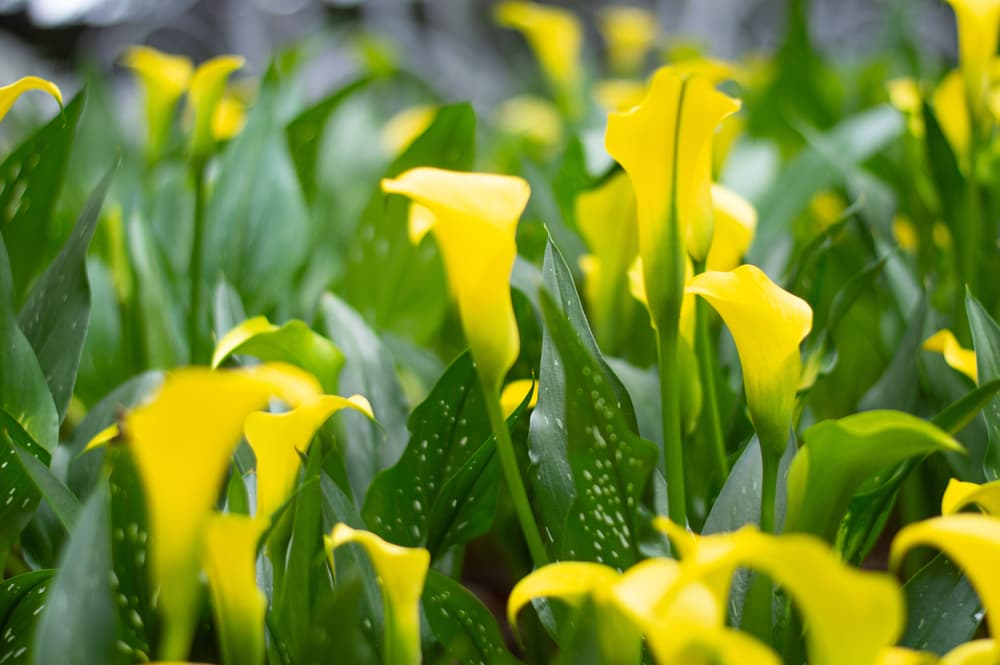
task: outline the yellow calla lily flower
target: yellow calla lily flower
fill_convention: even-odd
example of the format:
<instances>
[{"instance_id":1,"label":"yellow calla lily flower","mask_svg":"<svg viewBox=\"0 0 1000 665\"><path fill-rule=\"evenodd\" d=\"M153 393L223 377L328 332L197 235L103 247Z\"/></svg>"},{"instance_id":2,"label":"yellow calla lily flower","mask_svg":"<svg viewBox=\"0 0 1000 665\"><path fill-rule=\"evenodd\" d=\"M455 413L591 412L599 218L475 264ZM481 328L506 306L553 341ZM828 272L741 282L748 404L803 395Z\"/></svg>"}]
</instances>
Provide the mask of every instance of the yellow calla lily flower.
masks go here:
<instances>
[{"instance_id":1,"label":"yellow calla lily flower","mask_svg":"<svg viewBox=\"0 0 1000 665\"><path fill-rule=\"evenodd\" d=\"M287 412L279 413L255 412L248 415L244 424L244 433L256 457L257 491L257 506L256 515L261 518L269 519L292 494L301 460L300 455L306 452L317 430L333 413L346 408L354 409L374 419L372 409L366 398L356 394L348 398L331 395L319 395Z\"/></svg>"},{"instance_id":2,"label":"yellow calla lily flower","mask_svg":"<svg viewBox=\"0 0 1000 665\"><path fill-rule=\"evenodd\" d=\"M704 582L723 606L728 598L732 576L737 568L745 567L762 572L785 589L800 609L807 628L806 638L810 664L816 665L855 665L874 662L883 649L893 644L903 628L903 597L898 587L888 574L857 571L845 564L819 538L803 535L774 536L762 533L750 525L735 532L708 536L697 536L661 517L654 520L654 525L669 536L681 554L681 575Z\"/></svg>"},{"instance_id":3,"label":"yellow calla lily flower","mask_svg":"<svg viewBox=\"0 0 1000 665\"><path fill-rule=\"evenodd\" d=\"M213 113L211 124L211 133L214 141L226 141L236 136L245 127L247 116L247 106L241 99L233 95L224 93Z\"/></svg>"},{"instance_id":4,"label":"yellow calla lily flower","mask_svg":"<svg viewBox=\"0 0 1000 665\"><path fill-rule=\"evenodd\" d=\"M968 101L960 72L952 71L942 79L932 94L932 100L935 116L943 133L947 139L961 168L966 171L970 168L969 153L972 131L972 124L970 120Z\"/></svg>"},{"instance_id":5,"label":"yellow calla lily flower","mask_svg":"<svg viewBox=\"0 0 1000 665\"><path fill-rule=\"evenodd\" d=\"M919 234L915 225L909 217L901 214L894 215L892 226L892 234L898 245L907 252L914 255L919 248Z\"/></svg>"},{"instance_id":6,"label":"yellow calla lily flower","mask_svg":"<svg viewBox=\"0 0 1000 665\"><path fill-rule=\"evenodd\" d=\"M548 100L532 95L520 95L507 100L500 104L495 115L497 127L503 132L532 142L546 149L551 149L557 146L561 140L563 132L563 122L556 107Z\"/></svg>"},{"instance_id":7,"label":"yellow calla lily flower","mask_svg":"<svg viewBox=\"0 0 1000 665\"><path fill-rule=\"evenodd\" d=\"M684 245L695 261L703 261L708 252L712 236L711 163L712 135L721 120L739 109L739 103L714 89L705 78L685 76L672 67L663 67L654 74L644 101L626 113L609 113L606 137L606 149L623 167L631 179L637 200L639 252L642 258L648 304L655 326L670 325L672 308L679 307L683 286Z\"/></svg>"},{"instance_id":8,"label":"yellow calla lily flower","mask_svg":"<svg viewBox=\"0 0 1000 665\"><path fill-rule=\"evenodd\" d=\"M525 180L517 177L477 173L464 173L421 167L408 171L395 178L382 180L382 191L406 196L423 209L418 217L422 222L420 233L432 230L441 250L451 291L456 298L464 331L479 372L487 386L496 394L505 375L518 356L520 341L511 299L509 280L516 254L515 236L517 224L530 196L530 188Z\"/></svg>"},{"instance_id":9,"label":"yellow calla lily flower","mask_svg":"<svg viewBox=\"0 0 1000 665\"><path fill-rule=\"evenodd\" d=\"M950 651L940 660L938 665L995 665L1000 659L1000 643L995 639L981 639L971 641L956 647Z\"/></svg>"},{"instance_id":10,"label":"yellow calla lily flower","mask_svg":"<svg viewBox=\"0 0 1000 665\"><path fill-rule=\"evenodd\" d=\"M380 144L385 154L394 157L400 154L414 142L432 123L438 111L438 107L433 105L419 105L404 109L394 115L385 125L380 133Z\"/></svg>"},{"instance_id":11,"label":"yellow calla lily flower","mask_svg":"<svg viewBox=\"0 0 1000 665\"><path fill-rule=\"evenodd\" d=\"M190 142L192 154L197 158L204 158L209 154L214 140L212 129L215 112L224 94L228 79L231 74L243 67L245 61L241 56L225 55L210 59L198 66L191 78L188 96L189 105L193 112L194 124Z\"/></svg>"},{"instance_id":12,"label":"yellow calla lily flower","mask_svg":"<svg viewBox=\"0 0 1000 665\"><path fill-rule=\"evenodd\" d=\"M937 657L934 653L923 652L901 647L889 647L882 651L874 665L934 665L939 662Z\"/></svg>"},{"instance_id":13,"label":"yellow calla lily flower","mask_svg":"<svg viewBox=\"0 0 1000 665\"><path fill-rule=\"evenodd\" d=\"M598 16L598 27L604 39L611 68L617 73L629 75L637 73L642 67L644 59L655 42L658 34L659 28L656 18L652 13L640 7L618 6L604 9Z\"/></svg>"},{"instance_id":14,"label":"yellow calla lily flower","mask_svg":"<svg viewBox=\"0 0 1000 665\"><path fill-rule=\"evenodd\" d=\"M510 417L517 409L524 400L531 390L531 397L525 408L532 409L537 405L538 395L537 382L531 379L519 379L506 384L501 392L500 401L503 413L505 419Z\"/></svg>"},{"instance_id":15,"label":"yellow calla lily flower","mask_svg":"<svg viewBox=\"0 0 1000 665\"><path fill-rule=\"evenodd\" d=\"M893 540L890 551L890 568L899 569L906 552L918 546L929 546L940 550L963 571L978 594L986 613L986 619L995 635L997 627L994 623L1000 618L1000 586L997 582L996 566L1000 556L1000 520L988 516L971 514L954 514L913 523L903 528Z\"/></svg>"},{"instance_id":16,"label":"yellow calla lily flower","mask_svg":"<svg viewBox=\"0 0 1000 665\"><path fill-rule=\"evenodd\" d=\"M60 90L53 82L34 76L26 76L8 85L0 87L0 121L4 118L17 99L25 92L32 90L41 90L48 93L62 106L64 101Z\"/></svg>"},{"instance_id":17,"label":"yellow calla lily flower","mask_svg":"<svg viewBox=\"0 0 1000 665\"><path fill-rule=\"evenodd\" d=\"M356 530L342 523L336 525L330 535L325 537L325 545L331 568L334 568L333 551L346 543L357 543L365 549L375 570L382 593L385 619L385 635L384 662L388 665L418 665L421 661L420 636L420 599L430 561L430 554L426 549L401 547L387 542L371 532Z\"/></svg>"},{"instance_id":18,"label":"yellow calla lily flower","mask_svg":"<svg viewBox=\"0 0 1000 665\"><path fill-rule=\"evenodd\" d=\"M950 330L942 329L924 341L922 347L926 350L941 353L944 357L946 363L952 368L962 373L974 382L978 382L977 358L974 350L963 348Z\"/></svg>"},{"instance_id":19,"label":"yellow calla lily flower","mask_svg":"<svg viewBox=\"0 0 1000 665\"><path fill-rule=\"evenodd\" d=\"M923 101L919 86L916 80L910 77L900 77L886 82L886 88L890 103L906 115L909 132L916 137L923 137L925 129L923 121L922 108Z\"/></svg>"},{"instance_id":20,"label":"yellow calla lily flower","mask_svg":"<svg viewBox=\"0 0 1000 665\"><path fill-rule=\"evenodd\" d=\"M621 112L627 111L643 102L646 92L646 85L645 81L626 79L609 79L598 82L594 87L594 99L608 111Z\"/></svg>"},{"instance_id":21,"label":"yellow calla lily flower","mask_svg":"<svg viewBox=\"0 0 1000 665\"><path fill-rule=\"evenodd\" d=\"M237 371L213 371L203 368L186 368L169 373L153 400L125 415L124 430L144 489L150 526L150 563L154 586L159 586L159 605L163 618L161 655L171 659L186 656L197 619L198 571L205 527L247 415L265 406L270 397L276 397L293 406L308 396L321 393L319 383L308 373L285 364L269 364Z\"/></svg>"},{"instance_id":22,"label":"yellow calla lily flower","mask_svg":"<svg viewBox=\"0 0 1000 665\"><path fill-rule=\"evenodd\" d=\"M714 231L710 248L706 260L706 271L729 271L739 266L742 258L752 243L757 223L757 212L750 202L735 192L719 184L713 184L711 189L714 221Z\"/></svg>"},{"instance_id":23,"label":"yellow calla lily flower","mask_svg":"<svg viewBox=\"0 0 1000 665\"><path fill-rule=\"evenodd\" d=\"M688 284L686 292L703 296L719 314L728 327L736 345L743 371L743 379L750 415L761 444L772 455L781 455L787 442L801 370L799 345L812 329L812 311L808 303L774 284L760 269L750 265L743 265L729 272L705 272L693 277Z\"/></svg>"},{"instance_id":24,"label":"yellow calla lily flower","mask_svg":"<svg viewBox=\"0 0 1000 665\"><path fill-rule=\"evenodd\" d=\"M84 449L86 451L103 446L116 438L120 436L120 430L117 423L113 423L99 432L89 440Z\"/></svg>"},{"instance_id":25,"label":"yellow calla lily flower","mask_svg":"<svg viewBox=\"0 0 1000 665\"><path fill-rule=\"evenodd\" d=\"M599 339L608 351L613 351L617 341L614 333L618 324L624 316L622 295L627 288L629 270L638 252L636 225L636 203L632 185L626 174L620 172L597 188L581 193L575 203L577 225L592 254L584 291Z\"/></svg>"},{"instance_id":26,"label":"yellow calla lily flower","mask_svg":"<svg viewBox=\"0 0 1000 665\"><path fill-rule=\"evenodd\" d=\"M263 665L265 655L264 625L267 600L256 584L257 544L267 525L266 521L243 515L216 513L209 518L205 530L203 565L209 586L215 622L220 634L219 638L223 662L247 665Z\"/></svg>"},{"instance_id":27,"label":"yellow calla lily flower","mask_svg":"<svg viewBox=\"0 0 1000 665\"><path fill-rule=\"evenodd\" d=\"M966 87L969 106L976 115L985 111L985 101L989 90L990 82L989 76L991 63L997 52L998 36L1000 29L1000 0L947 0L955 11L959 46L959 60Z\"/></svg>"},{"instance_id":28,"label":"yellow calla lily flower","mask_svg":"<svg viewBox=\"0 0 1000 665\"><path fill-rule=\"evenodd\" d=\"M966 507L974 504L986 514L996 517L1000 517L1000 481L993 481L982 484L966 482L951 478L942 497L941 512L943 516L957 513Z\"/></svg>"},{"instance_id":29,"label":"yellow calla lily flower","mask_svg":"<svg viewBox=\"0 0 1000 665\"><path fill-rule=\"evenodd\" d=\"M194 72L193 66L189 58L163 53L153 48L142 46L128 48L121 62L131 69L138 75L145 99L146 115L149 133L148 150L151 155L159 154L165 142L174 110L179 99L187 90Z\"/></svg>"},{"instance_id":30,"label":"yellow calla lily flower","mask_svg":"<svg viewBox=\"0 0 1000 665\"><path fill-rule=\"evenodd\" d=\"M521 31L537 58L543 71L557 93L572 111L582 78L580 59L582 44L582 31L578 18L571 12L562 8L521 1L506 1L495 6L494 17L499 25Z\"/></svg>"}]
</instances>

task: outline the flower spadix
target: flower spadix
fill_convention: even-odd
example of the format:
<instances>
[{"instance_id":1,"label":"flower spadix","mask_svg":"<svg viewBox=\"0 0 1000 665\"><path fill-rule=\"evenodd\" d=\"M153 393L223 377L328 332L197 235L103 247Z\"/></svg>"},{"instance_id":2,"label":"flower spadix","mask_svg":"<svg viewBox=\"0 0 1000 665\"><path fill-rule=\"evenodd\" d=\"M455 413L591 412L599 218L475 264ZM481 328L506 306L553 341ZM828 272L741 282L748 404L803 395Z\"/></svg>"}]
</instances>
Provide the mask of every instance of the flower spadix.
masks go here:
<instances>
[{"instance_id":1,"label":"flower spadix","mask_svg":"<svg viewBox=\"0 0 1000 665\"><path fill-rule=\"evenodd\" d=\"M258 541L267 525L266 521L244 515L218 513L211 516L206 525L203 558L203 566L208 582L216 625L219 631L223 662L245 665L263 664L265 651L264 630L266 599L256 582L256 565Z\"/></svg>"},{"instance_id":2,"label":"flower spadix","mask_svg":"<svg viewBox=\"0 0 1000 665\"><path fill-rule=\"evenodd\" d=\"M799 345L808 334L812 324L812 311L808 303L777 286L759 269L751 265L743 265L729 272L708 271L695 276L688 284L686 291L704 297L719 314L728 328L735 342L743 371L743 380L751 419L761 442L771 454L780 455L785 447L793 413L796 392L801 372Z\"/></svg>"},{"instance_id":3,"label":"flower spadix","mask_svg":"<svg viewBox=\"0 0 1000 665\"><path fill-rule=\"evenodd\" d=\"M894 643L903 626L903 599L899 589L889 575L858 571L843 563L820 539L804 535L775 536L762 533L754 527L745 527L735 532L708 536L697 536L663 518L656 518L654 525L668 535L681 554L681 575L703 581L723 604L727 600L733 573L739 566L762 572L786 590L802 613L805 625L809 662L815 665L854 665L874 662L882 650Z\"/></svg>"},{"instance_id":4,"label":"flower spadix","mask_svg":"<svg viewBox=\"0 0 1000 665\"><path fill-rule=\"evenodd\" d=\"M890 567L898 569L908 551L918 546L932 547L940 550L964 572L980 598L992 633L996 634L1000 617L1000 586L996 572L997 562L1000 558L1000 520L988 516L972 514L958 514L924 520L904 527L893 540L890 552Z\"/></svg>"},{"instance_id":5,"label":"flower spadix","mask_svg":"<svg viewBox=\"0 0 1000 665\"><path fill-rule=\"evenodd\" d=\"M169 374L153 400L125 415L123 430L143 484L150 524L150 562L154 585L159 587L159 607L163 616L162 655L168 658L185 657L197 618L198 572L205 527L247 414L264 407L273 396L293 406L322 392L315 378L294 366L275 363L237 371L213 371L201 368L180 369Z\"/></svg>"},{"instance_id":6,"label":"flower spadix","mask_svg":"<svg viewBox=\"0 0 1000 665\"><path fill-rule=\"evenodd\" d=\"M655 326L672 325L683 289L683 264L685 248L695 261L703 261L708 253L712 235L711 162L713 133L721 120L739 109L739 103L718 91L704 78L687 75L672 67L663 67L654 74L643 102L627 112L609 114L606 135L606 149L623 167L631 179L637 200L639 253L642 258L648 304Z\"/></svg>"},{"instance_id":7,"label":"flower spadix","mask_svg":"<svg viewBox=\"0 0 1000 665\"><path fill-rule=\"evenodd\" d=\"M395 178L382 180L383 191L407 196L416 205L411 213L411 239L418 241L428 230L433 232L441 250L451 291L457 301L463 328L481 377L494 392L498 390L505 374L517 358L520 342L511 299L509 280L516 254L515 236L517 224L530 196L530 188L525 180L517 177L477 173L465 173L423 167L410 170Z\"/></svg>"},{"instance_id":8,"label":"flower spadix","mask_svg":"<svg viewBox=\"0 0 1000 665\"><path fill-rule=\"evenodd\" d=\"M998 35L1000 28L1000 0L947 0L955 11L958 36L960 65L966 85L970 109L976 114L983 110L989 87L989 66L997 51Z\"/></svg>"},{"instance_id":9,"label":"flower spadix","mask_svg":"<svg viewBox=\"0 0 1000 665\"><path fill-rule=\"evenodd\" d=\"M969 506L976 506L986 514L996 517L1000 517L1000 481L994 481L982 484L961 481L953 478L949 481L942 498L941 510L942 516L956 513Z\"/></svg>"},{"instance_id":10,"label":"flower spadix","mask_svg":"<svg viewBox=\"0 0 1000 665\"><path fill-rule=\"evenodd\" d=\"M41 90L48 93L62 106L63 102L61 91L55 84L47 80L34 76L26 76L8 85L0 87L0 121L4 118L17 99L24 93L30 90Z\"/></svg>"},{"instance_id":11,"label":"flower spadix","mask_svg":"<svg viewBox=\"0 0 1000 665\"><path fill-rule=\"evenodd\" d=\"M922 345L924 349L942 354L946 363L952 368L962 373L974 382L978 380L977 358L974 350L963 348L950 330L942 329L924 341Z\"/></svg>"},{"instance_id":12,"label":"flower spadix","mask_svg":"<svg viewBox=\"0 0 1000 665\"><path fill-rule=\"evenodd\" d=\"M334 413L346 408L353 409L373 419L372 407L362 395L354 395L348 398L332 395L319 395L286 412L280 413L255 412L247 416L244 425L245 436L256 456L257 494L257 516L266 519L273 515L277 510L291 495L301 461L301 455L307 451L317 429Z\"/></svg>"},{"instance_id":13,"label":"flower spadix","mask_svg":"<svg viewBox=\"0 0 1000 665\"><path fill-rule=\"evenodd\" d=\"M364 548L374 568L382 593L385 621L385 663L396 665L417 665L421 663L419 605L430 560L430 553L422 548L406 548L386 542L373 533L354 529L342 523L336 525L329 536L325 536L325 544L331 567L334 567L333 554L336 549L348 543L357 543Z\"/></svg>"}]
</instances>

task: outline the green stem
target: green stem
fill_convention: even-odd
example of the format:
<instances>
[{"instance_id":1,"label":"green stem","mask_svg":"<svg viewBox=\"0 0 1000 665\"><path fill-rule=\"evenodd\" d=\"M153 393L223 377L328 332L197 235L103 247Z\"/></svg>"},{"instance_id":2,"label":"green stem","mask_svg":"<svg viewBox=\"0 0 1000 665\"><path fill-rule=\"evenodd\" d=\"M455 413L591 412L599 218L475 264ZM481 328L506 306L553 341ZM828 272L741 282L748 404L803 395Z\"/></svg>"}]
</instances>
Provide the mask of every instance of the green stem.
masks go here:
<instances>
[{"instance_id":1,"label":"green stem","mask_svg":"<svg viewBox=\"0 0 1000 665\"><path fill-rule=\"evenodd\" d=\"M205 172L204 165L196 162L192 164L195 200L193 237L190 264L190 307L188 321L189 362L193 364L199 362L202 356L200 346L199 327L202 305L201 301L203 272L203 257L205 201L204 180Z\"/></svg>"},{"instance_id":2,"label":"green stem","mask_svg":"<svg viewBox=\"0 0 1000 665\"><path fill-rule=\"evenodd\" d=\"M762 466L762 486L760 520L761 531L771 534L776 533L775 514L775 502L777 486L777 479L780 462L780 458L768 453L763 444L761 444Z\"/></svg>"},{"instance_id":3,"label":"green stem","mask_svg":"<svg viewBox=\"0 0 1000 665\"><path fill-rule=\"evenodd\" d=\"M497 449L503 471L519 522L530 552L533 563L536 568L548 563L549 559L530 505L513 445L496 391L489 388L485 382L481 382L484 392L486 408L492 429L495 436Z\"/></svg>"},{"instance_id":4,"label":"green stem","mask_svg":"<svg viewBox=\"0 0 1000 665\"><path fill-rule=\"evenodd\" d=\"M769 644L771 640L773 591L771 581L765 576L755 572L748 591L742 624L742 629ZM775 533L775 499L780 458L768 453L769 448L761 441L762 471L762 485L760 519L761 530L766 533Z\"/></svg>"},{"instance_id":5,"label":"green stem","mask_svg":"<svg viewBox=\"0 0 1000 665\"><path fill-rule=\"evenodd\" d=\"M719 412L715 382L714 349L711 343L710 335L709 306L702 298L697 298L696 345L703 397L703 413L708 426L706 434L710 442L713 459L720 485L725 483L729 473Z\"/></svg>"},{"instance_id":6,"label":"green stem","mask_svg":"<svg viewBox=\"0 0 1000 665\"><path fill-rule=\"evenodd\" d=\"M683 527L687 525L683 445L681 431L680 396L681 386L678 361L678 342L679 332L676 326L667 326L657 331L661 397L661 405L664 452L664 469L668 495L668 511L671 521Z\"/></svg>"}]
</instances>

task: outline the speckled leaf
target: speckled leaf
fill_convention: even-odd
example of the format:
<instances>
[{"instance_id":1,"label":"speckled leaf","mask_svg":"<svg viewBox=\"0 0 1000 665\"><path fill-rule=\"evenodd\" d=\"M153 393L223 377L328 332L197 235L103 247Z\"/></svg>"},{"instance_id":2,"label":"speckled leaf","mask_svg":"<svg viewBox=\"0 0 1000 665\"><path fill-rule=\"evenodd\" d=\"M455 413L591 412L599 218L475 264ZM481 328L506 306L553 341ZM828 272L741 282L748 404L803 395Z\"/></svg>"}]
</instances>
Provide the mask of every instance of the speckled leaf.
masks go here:
<instances>
[{"instance_id":1,"label":"speckled leaf","mask_svg":"<svg viewBox=\"0 0 1000 665\"><path fill-rule=\"evenodd\" d=\"M423 609L432 633L454 659L463 665L513 665L520 662L508 650L495 618L483 604L469 591L456 581L432 569L428 573L422 597Z\"/></svg>"},{"instance_id":2,"label":"speckled leaf","mask_svg":"<svg viewBox=\"0 0 1000 665\"><path fill-rule=\"evenodd\" d=\"M23 452L37 459L42 467L49 463L49 454L29 437L22 428L4 411L0 408L0 551L4 551L16 542L20 533L30 521L42 495L21 460L18 453Z\"/></svg>"},{"instance_id":3,"label":"speckled leaf","mask_svg":"<svg viewBox=\"0 0 1000 665\"><path fill-rule=\"evenodd\" d=\"M57 239L50 238L54 210L64 181L68 160L75 137L79 118L85 104L86 94L81 92L57 115L14 150L0 166L0 229L11 255L11 268L16 286L14 303L22 303L36 273L51 255L48 244Z\"/></svg>"},{"instance_id":4,"label":"speckled leaf","mask_svg":"<svg viewBox=\"0 0 1000 665\"><path fill-rule=\"evenodd\" d=\"M398 461L407 441L406 420L408 408L392 362L392 354L356 311L332 294L326 294L322 299L320 309L321 328L347 358L339 382L341 394L362 394L370 401L377 423L357 414L346 414L343 419L346 436L344 446L347 471L355 501L360 504L374 477L381 471L393 465Z\"/></svg>"},{"instance_id":5,"label":"speckled leaf","mask_svg":"<svg viewBox=\"0 0 1000 665\"><path fill-rule=\"evenodd\" d=\"M84 206L68 239L60 252L35 284L18 316L18 323L34 350L44 374L61 422L72 395L90 315L90 291L86 268L87 251L97 225L105 197L117 167L116 163L98 184Z\"/></svg>"},{"instance_id":6,"label":"speckled leaf","mask_svg":"<svg viewBox=\"0 0 1000 665\"><path fill-rule=\"evenodd\" d=\"M976 355L978 374L978 380L981 385L993 380L1000 378L1000 327L976 298L967 293L966 307ZM988 433L988 445L984 461L984 471L988 479L993 480L1000 478L1000 395L993 398L983 411Z\"/></svg>"},{"instance_id":7,"label":"speckled leaf","mask_svg":"<svg viewBox=\"0 0 1000 665\"><path fill-rule=\"evenodd\" d=\"M408 421L410 436L406 449L396 465L380 473L373 481L366 495L363 516L375 532L388 541L405 546L426 546L428 542L428 528L433 508L447 481L456 475L491 435L482 392L470 354L466 352L457 358L443 374L424 401L414 409Z\"/></svg>"},{"instance_id":8,"label":"speckled leaf","mask_svg":"<svg viewBox=\"0 0 1000 665\"><path fill-rule=\"evenodd\" d=\"M30 649L38 616L43 610L47 598L46 594L56 570L40 570L21 575L4 581L0 585L0 662L4 665L23 665L31 661Z\"/></svg>"},{"instance_id":9,"label":"speckled leaf","mask_svg":"<svg viewBox=\"0 0 1000 665\"><path fill-rule=\"evenodd\" d=\"M942 655L956 646L972 638L983 618L983 613L978 596L961 571L944 556L939 554L907 581L903 588L906 598L907 624L899 645L915 649L929 651Z\"/></svg>"},{"instance_id":10,"label":"speckled leaf","mask_svg":"<svg viewBox=\"0 0 1000 665\"><path fill-rule=\"evenodd\" d=\"M541 301L548 332L561 357L566 389L564 433L569 464L572 472L576 496L568 517L562 551L564 557L575 560L595 561L623 569L639 560L638 511L640 498L658 457L658 450L654 444L637 436L623 414L622 406L608 377L608 371L585 345L548 292L542 291Z\"/></svg>"},{"instance_id":11,"label":"speckled leaf","mask_svg":"<svg viewBox=\"0 0 1000 665\"><path fill-rule=\"evenodd\" d=\"M46 599L46 606L35 631L33 662L37 665L47 665L58 662L67 665L108 665L126 661L125 655L117 646L116 610L113 595L109 498L106 488L101 487L90 497L84 507L62 554L59 567Z\"/></svg>"}]
</instances>

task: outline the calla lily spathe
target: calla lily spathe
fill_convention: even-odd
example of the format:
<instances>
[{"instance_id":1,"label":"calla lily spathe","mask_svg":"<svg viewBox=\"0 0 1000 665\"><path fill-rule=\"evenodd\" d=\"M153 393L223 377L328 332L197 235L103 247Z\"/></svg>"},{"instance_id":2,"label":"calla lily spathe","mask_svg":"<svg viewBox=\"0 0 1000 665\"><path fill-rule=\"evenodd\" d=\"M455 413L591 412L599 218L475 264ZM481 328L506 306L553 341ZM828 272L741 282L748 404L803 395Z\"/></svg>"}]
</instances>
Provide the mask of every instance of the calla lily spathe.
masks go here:
<instances>
[{"instance_id":1,"label":"calla lily spathe","mask_svg":"<svg viewBox=\"0 0 1000 665\"><path fill-rule=\"evenodd\" d=\"M192 63L188 58L164 53L146 46L136 46L128 49L121 62L138 74L144 95L149 136L148 151L154 155L159 154L165 142L174 110L178 101L187 90L194 70Z\"/></svg>"},{"instance_id":2,"label":"calla lily spathe","mask_svg":"<svg viewBox=\"0 0 1000 665\"><path fill-rule=\"evenodd\" d=\"M644 101L626 113L609 113L606 137L606 149L623 167L632 181L637 201L639 254L642 258L648 304L655 327L670 325L683 292L683 264L685 248L695 261L704 261L712 239L711 161L713 133L722 119L738 110L740 103L718 91L704 78L685 75L672 67L663 67L654 74Z\"/></svg>"},{"instance_id":3,"label":"calla lily spathe","mask_svg":"<svg viewBox=\"0 0 1000 665\"><path fill-rule=\"evenodd\" d=\"M969 106L974 115L978 115L984 111L990 85L990 64L997 52L998 36L1000 29L1000 0L947 0L955 12L958 35L960 64L966 87Z\"/></svg>"},{"instance_id":4,"label":"calla lily spathe","mask_svg":"<svg viewBox=\"0 0 1000 665\"><path fill-rule=\"evenodd\" d=\"M743 380L751 419L761 443L771 455L780 455L786 446L794 409L795 397L801 374L800 344L810 331L812 324L812 311L807 302L775 285L757 266L743 265L729 272L705 272L695 276L688 284L687 292L704 297L719 314L727 326L735 342L743 371Z\"/></svg>"},{"instance_id":5,"label":"calla lily spathe","mask_svg":"<svg viewBox=\"0 0 1000 665\"><path fill-rule=\"evenodd\" d=\"M0 121L4 118L17 99L24 93L31 90L41 90L50 94L62 107L63 101L60 89L53 82L34 76L26 76L8 85L0 87Z\"/></svg>"},{"instance_id":6,"label":"calla lily spathe","mask_svg":"<svg viewBox=\"0 0 1000 665\"><path fill-rule=\"evenodd\" d=\"M196 158L204 158L209 154L216 137L213 133L213 120L220 101L223 97L228 79L231 74L243 67L245 61L241 56L226 55L213 58L198 66L191 79L188 99L195 119L190 142L192 155Z\"/></svg>"},{"instance_id":7,"label":"calla lily spathe","mask_svg":"<svg viewBox=\"0 0 1000 665\"><path fill-rule=\"evenodd\" d=\"M656 18L651 12L638 7L616 6L607 8L600 13L598 19L598 26L604 39L610 66L617 74L634 75L641 69L646 56L655 43L659 29Z\"/></svg>"},{"instance_id":8,"label":"calla lily spathe","mask_svg":"<svg viewBox=\"0 0 1000 665\"><path fill-rule=\"evenodd\" d=\"M425 167L408 170L396 178L382 180L384 192L405 195L416 205L411 214L411 238L417 240L429 230L433 232L441 251L451 291L457 302L463 328L481 377L494 393L499 390L504 376L518 357L520 342L510 294L510 277L517 251L515 241L517 224L530 196L530 187L526 181L517 177L477 173L463 173Z\"/></svg>"},{"instance_id":9,"label":"calla lily spathe","mask_svg":"<svg viewBox=\"0 0 1000 665\"><path fill-rule=\"evenodd\" d=\"M941 353L949 366L965 375L974 382L978 382L978 370L975 350L963 348L950 330L942 329L924 341L922 346L926 350Z\"/></svg>"},{"instance_id":10,"label":"calla lily spathe","mask_svg":"<svg viewBox=\"0 0 1000 665\"><path fill-rule=\"evenodd\" d=\"M994 481L982 484L962 481L952 478L946 488L942 498L941 509L942 516L957 513L968 506L975 505L986 514L995 517L1000 517L1000 481Z\"/></svg>"},{"instance_id":11,"label":"calla lily spathe","mask_svg":"<svg viewBox=\"0 0 1000 665\"><path fill-rule=\"evenodd\" d=\"M330 535L325 537L325 547L331 566L335 571L333 556L334 550L348 543L356 543L364 548L376 573L382 594L385 620L384 664L389 665L418 665L421 661L420 634L420 600L430 562L430 554L426 549L401 547L387 542L370 532L354 529L341 522L335 526Z\"/></svg>"},{"instance_id":12,"label":"calla lily spathe","mask_svg":"<svg viewBox=\"0 0 1000 665\"><path fill-rule=\"evenodd\" d=\"M757 225L757 212L749 201L734 191L718 184L713 184L711 189L714 221L714 230L710 247L706 260L705 269L711 271L729 271L739 266L743 257L751 245Z\"/></svg>"},{"instance_id":13,"label":"calla lily spathe","mask_svg":"<svg viewBox=\"0 0 1000 665\"><path fill-rule=\"evenodd\" d=\"M251 413L265 406L273 396L293 406L321 393L319 384L309 373L289 365L274 363L241 370L212 371L204 368L187 368L170 372L153 400L125 415L123 431L143 485L150 525L150 563L154 587L159 587L158 605L163 618L161 655L169 659L186 657L197 619L198 577L205 528L233 451L240 437L244 419Z\"/></svg>"}]
</instances>

